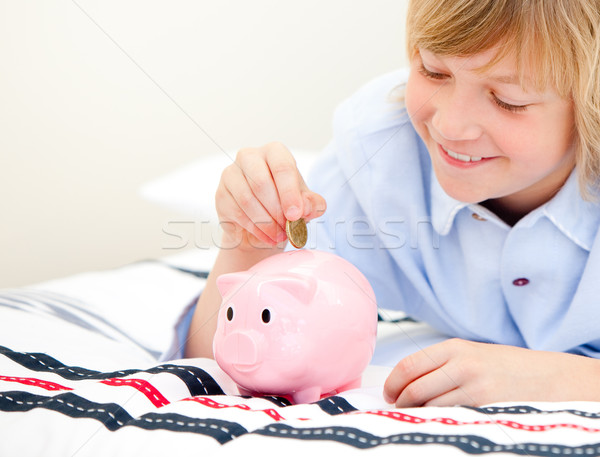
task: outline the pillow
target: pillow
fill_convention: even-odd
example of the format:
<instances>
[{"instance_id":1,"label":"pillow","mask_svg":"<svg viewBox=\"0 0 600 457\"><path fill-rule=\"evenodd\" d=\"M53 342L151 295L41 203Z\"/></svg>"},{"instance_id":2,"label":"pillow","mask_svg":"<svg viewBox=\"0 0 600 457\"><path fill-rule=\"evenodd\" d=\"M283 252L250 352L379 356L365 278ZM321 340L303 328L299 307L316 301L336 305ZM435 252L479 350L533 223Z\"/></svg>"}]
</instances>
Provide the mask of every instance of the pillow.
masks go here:
<instances>
[{"instance_id":1,"label":"pillow","mask_svg":"<svg viewBox=\"0 0 600 457\"><path fill-rule=\"evenodd\" d=\"M107 333L107 328L113 327L109 335L122 334L156 358L172 345L175 328L186 308L196 301L204 286L205 279L190 273L186 265L194 263L196 269L212 265L212 251L195 250L186 254L194 259L179 261L180 255L158 261L144 261L113 269L88 272L35 284L26 289L0 291L0 309L2 305L2 294L7 293L23 302L36 300L44 303L30 309L52 311L53 316L63 318L74 315L70 322L78 321L90 328L104 328L103 334ZM0 345L11 344L3 333ZM36 346L37 351L45 346Z\"/></svg>"},{"instance_id":2,"label":"pillow","mask_svg":"<svg viewBox=\"0 0 600 457\"><path fill-rule=\"evenodd\" d=\"M147 183L140 188L140 194L145 199L198 220L206 220L216 224L217 218L214 202L214 196L220 179L221 173L231 163L236 154L231 152L209 155L194 161L187 165ZM294 149L293 154L297 162L298 167L302 175L306 177L309 170L318 154L315 150L298 150Z\"/></svg>"}]
</instances>

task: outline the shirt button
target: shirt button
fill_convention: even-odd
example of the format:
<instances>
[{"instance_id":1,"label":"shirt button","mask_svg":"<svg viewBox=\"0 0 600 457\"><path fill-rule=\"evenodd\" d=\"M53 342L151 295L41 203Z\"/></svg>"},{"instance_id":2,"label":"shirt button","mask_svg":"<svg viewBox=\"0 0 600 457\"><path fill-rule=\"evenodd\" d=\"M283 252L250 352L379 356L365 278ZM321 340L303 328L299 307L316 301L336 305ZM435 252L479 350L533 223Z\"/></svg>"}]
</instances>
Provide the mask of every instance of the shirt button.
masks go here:
<instances>
[{"instance_id":1,"label":"shirt button","mask_svg":"<svg viewBox=\"0 0 600 457\"><path fill-rule=\"evenodd\" d=\"M529 279L525 278L518 278L513 281L513 285L518 286L524 286L530 283Z\"/></svg>"},{"instance_id":2,"label":"shirt button","mask_svg":"<svg viewBox=\"0 0 600 457\"><path fill-rule=\"evenodd\" d=\"M473 220L474 219L480 221L487 221L487 219L483 217L476 213L472 213Z\"/></svg>"}]
</instances>

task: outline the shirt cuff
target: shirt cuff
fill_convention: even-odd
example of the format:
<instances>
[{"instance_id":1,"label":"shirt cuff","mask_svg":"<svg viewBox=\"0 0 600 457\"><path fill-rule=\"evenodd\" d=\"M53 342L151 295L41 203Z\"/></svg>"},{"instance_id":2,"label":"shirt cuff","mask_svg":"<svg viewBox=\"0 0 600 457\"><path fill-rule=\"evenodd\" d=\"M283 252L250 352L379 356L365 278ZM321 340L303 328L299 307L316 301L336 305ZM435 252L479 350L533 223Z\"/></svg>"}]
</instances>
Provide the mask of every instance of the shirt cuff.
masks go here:
<instances>
[{"instance_id":1,"label":"shirt cuff","mask_svg":"<svg viewBox=\"0 0 600 457\"><path fill-rule=\"evenodd\" d=\"M186 343L187 342L189 329L193 315L195 311L198 298L198 296L185 307L179 316L172 330L171 342L168 349L161 354L158 360L162 362L170 360L182 359Z\"/></svg>"}]
</instances>

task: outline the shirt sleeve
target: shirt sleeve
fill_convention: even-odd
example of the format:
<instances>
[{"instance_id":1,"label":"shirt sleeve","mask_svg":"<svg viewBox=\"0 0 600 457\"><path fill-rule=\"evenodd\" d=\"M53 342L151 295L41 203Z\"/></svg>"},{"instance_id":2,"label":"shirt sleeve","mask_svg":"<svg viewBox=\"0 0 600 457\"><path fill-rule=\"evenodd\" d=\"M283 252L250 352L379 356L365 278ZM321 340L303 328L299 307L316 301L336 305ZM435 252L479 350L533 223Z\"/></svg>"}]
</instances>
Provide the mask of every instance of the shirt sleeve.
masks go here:
<instances>
[{"instance_id":1,"label":"shirt sleeve","mask_svg":"<svg viewBox=\"0 0 600 457\"><path fill-rule=\"evenodd\" d=\"M183 359L184 355L184 351L188 336L189 329L194 312L195 312L197 300L193 300L184 308L172 329L171 334L171 341L168 349L161 354L158 360L162 362L169 360Z\"/></svg>"}]
</instances>

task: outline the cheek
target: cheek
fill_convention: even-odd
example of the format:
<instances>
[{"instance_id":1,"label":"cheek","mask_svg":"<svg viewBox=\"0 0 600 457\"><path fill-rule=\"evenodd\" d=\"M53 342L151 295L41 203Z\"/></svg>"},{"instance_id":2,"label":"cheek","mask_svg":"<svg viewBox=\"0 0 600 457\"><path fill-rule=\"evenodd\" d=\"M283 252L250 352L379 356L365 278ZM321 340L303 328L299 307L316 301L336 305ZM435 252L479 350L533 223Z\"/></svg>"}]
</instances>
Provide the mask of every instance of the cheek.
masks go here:
<instances>
[{"instance_id":1,"label":"cheek","mask_svg":"<svg viewBox=\"0 0 600 457\"><path fill-rule=\"evenodd\" d=\"M494 134L496 145L514 160L519 160L534 167L541 166L549 166L562 161L572 150L571 143L573 139L563 123L557 123L549 122L545 119L537 120L533 122L520 122ZM511 134L506 134L507 130Z\"/></svg>"},{"instance_id":2,"label":"cheek","mask_svg":"<svg viewBox=\"0 0 600 457\"><path fill-rule=\"evenodd\" d=\"M426 128L424 124L429 120L432 115L432 107L429 101L431 97L426 83L420 80L419 75L414 75L415 69L410 74L406 85L405 96L405 104L407 111L414 126L418 133L422 136L425 132Z\"/></svg>"},{"instance_id":3,"label":"cheek","mask_svg":"<svg viewBox=\"0 0 600 457\"><path fill-rule=\"evenodd\" d=\"M405 87L405 104L407 111L411 118L413 118L417 112L416 108L415 108L418 104L419 97L418 84L415 80L412 70Z\"/></svg>"},{"instance_id":4,"label":"cheek","mask_svg":"<svg viewBox=\"0 0 600 457\"><path fill-rule=\"evenodd\" d=\"M562 112L559 112L551 122L545 122L544 126L546 130L543 137L547 139L548 147L554 148L559 155L561 151L565 151L560 155L567 156L574 155L576 138L576 130L574 116L572 109L568 103L564 101Z\"/></svg>"}]
</instances>

